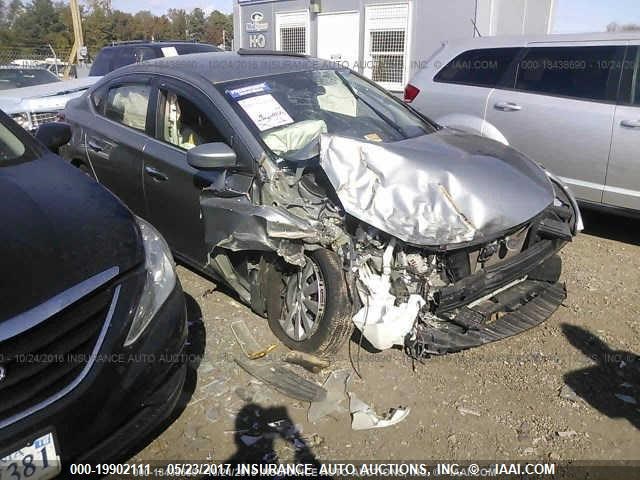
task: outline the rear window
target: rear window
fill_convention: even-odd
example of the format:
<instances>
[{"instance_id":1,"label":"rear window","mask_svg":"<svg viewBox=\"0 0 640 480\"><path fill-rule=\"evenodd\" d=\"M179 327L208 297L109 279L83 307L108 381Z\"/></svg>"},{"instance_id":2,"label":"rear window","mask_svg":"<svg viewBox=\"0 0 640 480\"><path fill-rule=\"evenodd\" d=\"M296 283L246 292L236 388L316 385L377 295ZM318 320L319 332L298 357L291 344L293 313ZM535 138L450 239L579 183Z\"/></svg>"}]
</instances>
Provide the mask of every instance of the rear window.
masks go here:
<instances>
[{"instance_id":1,"label":"rear window","mask_svg":"<svg viewBox=\"0 0 640 480\"><path fill-rule=\"evenodd\" d=\"M183 44L176 44L175 47L176 50L179 55L183 55L195 53L217 52L221 51L218 48L208 44L192 44L187 43Z\"/></svg>"},{"instance_id":2,"label":"rear window","mask_svg":"<svg viewBox=\"0 0 640 480\"><path fill-rule=\"evenodd\" d=\"M616 101L625 46L589 46L585 47L538 47L530 48L518 66L516 89L531 92L589 100L602 101Z\"/></svg>"},{"instance_id":3,"label":"rear window","mask_svg":"<svg viewBox=\"0 0 640 480\"><path fill-rule=\"evenodd\" d=\"M141 46L134 46L130 47L121 47L105 48L100 51L93 64L90 73L91 76L103 76L119 68L129 65L157 58L158 54L154 48Z\"/></svg>"},{"instance_id":4,"label":"rear window","mask_svg":"<svg viewBox=\"0 0 640 480\"><path fill-rule=\"evenodd\" d=\"M521 49L517 48L495 48L493 49L478 49L465 52L459 55L443 68L436 76L434 80L438 82L453 83L487 87L494 87L500 85L514 85L511 67Z\"/></svg>"}]
</instances>

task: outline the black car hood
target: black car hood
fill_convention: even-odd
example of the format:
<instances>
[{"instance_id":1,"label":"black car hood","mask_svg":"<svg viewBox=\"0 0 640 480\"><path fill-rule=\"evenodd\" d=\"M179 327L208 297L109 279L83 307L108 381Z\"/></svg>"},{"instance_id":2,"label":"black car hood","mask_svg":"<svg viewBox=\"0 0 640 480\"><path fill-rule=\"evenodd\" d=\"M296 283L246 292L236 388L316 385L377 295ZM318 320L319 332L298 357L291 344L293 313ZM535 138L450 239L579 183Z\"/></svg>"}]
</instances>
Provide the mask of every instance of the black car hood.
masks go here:
<instances>
[{"instance_id":1,"label":"black car hood","mask_svg":"<svg viewBox=\"0 0 640 480\"><path fill-rule=\"evenodd\" d=\"M444 128L435 133L393 143L384 144L326 135L322 137L320 162L346 211L355 217L402 240L416 245L441 246L483 241L530 220L554 202L554 190L545 172L532 161L515 150L488 139Z\"/></svg>"},{"instance_id":2,"label":"black car hood","mask_svg":"<svg viewBox=\"0 0 640 480\"><path fill-rule=\"evenodd\" d=\"M2 224L0 231L0 323L40 304L88 278L114 267L123 272L142 262L144 255L140 234L131 214L110 192L55 155L48 154L36 160L8 166L0 166L0 220Z\"/></svg>"}]
</instances>

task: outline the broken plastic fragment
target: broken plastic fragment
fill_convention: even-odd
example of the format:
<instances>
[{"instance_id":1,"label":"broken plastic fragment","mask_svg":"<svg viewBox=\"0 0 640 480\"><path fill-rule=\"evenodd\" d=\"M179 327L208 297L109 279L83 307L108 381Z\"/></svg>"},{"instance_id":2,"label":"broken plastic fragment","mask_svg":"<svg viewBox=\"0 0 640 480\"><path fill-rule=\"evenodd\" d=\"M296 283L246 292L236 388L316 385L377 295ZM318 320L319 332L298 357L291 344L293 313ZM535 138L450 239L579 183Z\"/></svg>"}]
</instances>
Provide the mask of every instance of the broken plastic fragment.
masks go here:
<instances>
[{"instance_id":1,"label":"broken plastic fragment","mask_svg":"<svg viewBox=\"0 0 640 480\"><path fill-rule=\"evenodd\" d=\"M261 348L248 328L245 322L240 320L232 323L231 328L241 348L247 357L252 360L262 358L275 349L278 346L274 344L265 348Z\"/></svg>"},{"instance_id":2,"label":"broken plastic fragment","mask_svg":"<svg viewBox=\"0 0 640 480\"><path fill-rule=\"evenodd\" d=\"M410 414L410 407L399 407L391 410L383 417L379 417L371 407L363 402L353 393L349 393L350 401L350 410L352 418L352 430L366 430L368 429L389 427L400 423Z\"/></svg>"},{"instance_id":3,"label":"broken plastic fragment","mask_svg":"<svg viewBox=\"0 0 640 480\"><path fill-rule=\"evenodd\" d=\"M298 365L313 373L319 373L323 369L327 368L331 365L329 361L311 354L295 351L290 351L284 358L285 362Z\"/></svg>"},{"instance_id":4,"label":"broken plastic fragment","mask_svg":"<svg viewBox=\"0 0 640 480\"><path fill-rule=\"evenodd\" d=\"M341 405L347 398L349 385L351 376L350 371L345 369L332 372L324 382L323 387L327 392L326 398L319 402L312 402L308 411L308 420L314 423L323 418L335 412L344 412L345 410Z\"/></svg>"},{"instance_id":5,"label":"broken plastic fragment","mask_svg":"<svg viewBox=\"0 0 640 480\"><path fill-rule=\"evenodd\" d=\"M358 292L364 306L359 310L353 318L354 323L368 341L377 349L384 350L396 345L403 346L406 335L412 331L418 312L427 303L421 295L411 294L407 302L396 306L396 297L390 293L391 288L390 277L386 270L390 268L390 259L393 253L393 244L391 243L384 255L385 271L382 275L375 275L368 266L361 267L359 271L359 282L357 286Z\"/></svg>"},{"instance_id":6,"label":"broken plastic fragment","mask_svg":"<svg viewBox=\"0 0 640 480\"><path fill-rule=\"evenodd\" d=\"M321 401L326 398L327 392L320 386L307 380L279 364L274 362L256 362L250 363L239 358L234 358L235 362L244 370L251 375L257 378L281 393L285 395L298 400L312 402Z\"/></svg>"}]
</instances>

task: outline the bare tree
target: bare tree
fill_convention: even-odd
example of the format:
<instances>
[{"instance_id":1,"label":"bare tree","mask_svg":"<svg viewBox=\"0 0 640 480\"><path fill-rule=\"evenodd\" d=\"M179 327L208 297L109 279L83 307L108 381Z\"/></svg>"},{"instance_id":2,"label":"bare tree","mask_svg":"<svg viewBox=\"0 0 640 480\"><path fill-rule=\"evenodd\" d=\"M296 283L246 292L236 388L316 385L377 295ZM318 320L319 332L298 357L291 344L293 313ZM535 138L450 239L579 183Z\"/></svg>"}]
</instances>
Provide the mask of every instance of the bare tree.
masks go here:
<instances>
[{"instance_id":1,"label":"bare tree","mask_svg":"<svg viewBox=\"0 0 640 480\"><path fill-rule=\"evenodd\" d=\"M612 22L607 25L606 30L608 32L623 32L640 31L640 25L636 24L625 24L621 25L616 22Z\"/></svg>"}]
</instances>

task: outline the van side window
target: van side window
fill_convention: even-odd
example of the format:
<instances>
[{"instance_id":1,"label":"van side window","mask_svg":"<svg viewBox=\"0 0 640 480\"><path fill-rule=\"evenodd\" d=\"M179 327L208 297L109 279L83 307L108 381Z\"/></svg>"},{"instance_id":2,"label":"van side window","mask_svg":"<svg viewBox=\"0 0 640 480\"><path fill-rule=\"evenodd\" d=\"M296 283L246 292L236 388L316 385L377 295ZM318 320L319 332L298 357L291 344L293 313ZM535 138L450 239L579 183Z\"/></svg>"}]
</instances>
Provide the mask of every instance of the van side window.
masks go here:
<instances>
[{"instance_id":1,"label":"van side window","mask_svg":"<svg viewBox=\"0 0 640 480\"><path fill-rule=\"evenodd\" d=\"M619 103L623 105L631 105L640 106L640 47L634 46L628 48L622 71L622 79L620 83L620 90Z\"/></svg>"},{"instance_id":2,"label":"van side window","mask_svg":"<svg viewBox=\"0 0 640 480\"><path fill-rule=\"evenodd\" d=\"M499 85L513 86L514 82L513 77L509 78L511 71L510 67L515 60L521 48L495 48L493 49L480 49L468 51L459 55L438 73L434 79L436 82L453 83L487 87L495 87Z\"/></svg>"},{"instance_id":3,"label":"van side window","mask_svg":"<svg viewBox=\"0 0 640 480\"><path fill-rule=\"evenodd\" d=\"M538 47L530 48L518 66L516 89L530 92L599 101L616 101L621 69L625 50L625 46L587 46L585 47Z\"/></svg>"},{"instance_id":4,"label":"van side window","mask_svg":"<svg viewBox=\"0 0 640 480\"><path fill-rule=\"evenodd\" d=\"M138 130L145 131L146 125L147 111L151 89L149 85L126 84L117 86L110 89L107 96L105 112L105 116L110 119L122 124Z\"/></svg>"}]
</instances>

